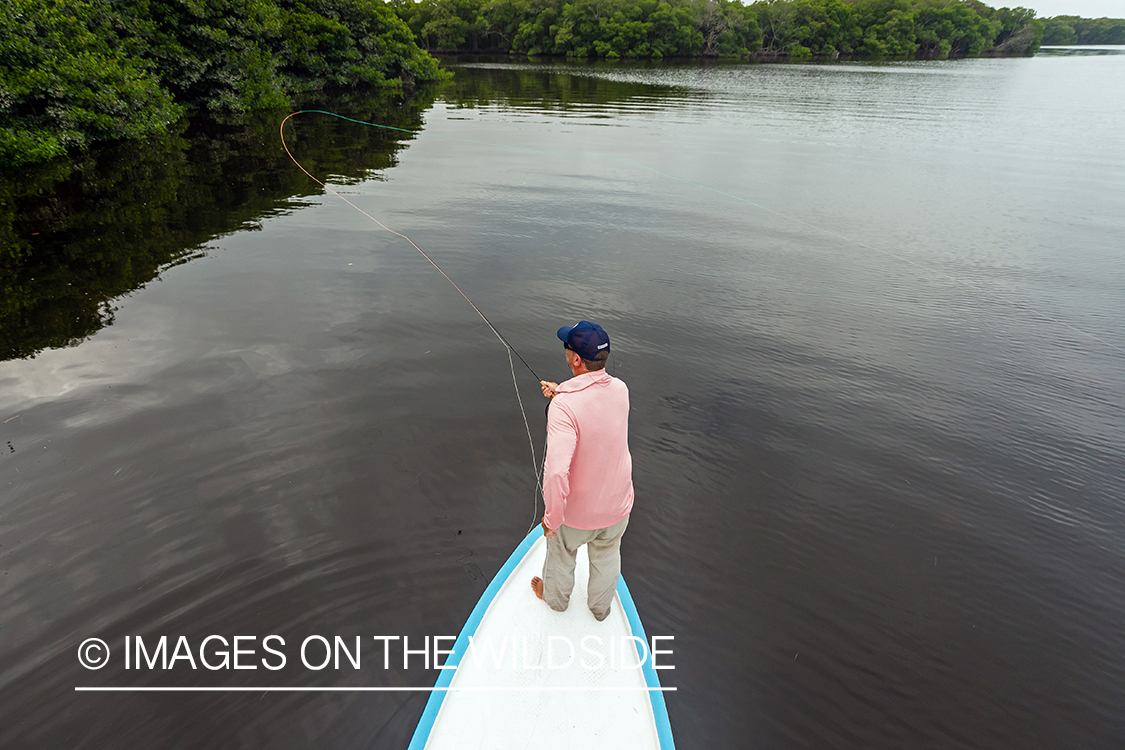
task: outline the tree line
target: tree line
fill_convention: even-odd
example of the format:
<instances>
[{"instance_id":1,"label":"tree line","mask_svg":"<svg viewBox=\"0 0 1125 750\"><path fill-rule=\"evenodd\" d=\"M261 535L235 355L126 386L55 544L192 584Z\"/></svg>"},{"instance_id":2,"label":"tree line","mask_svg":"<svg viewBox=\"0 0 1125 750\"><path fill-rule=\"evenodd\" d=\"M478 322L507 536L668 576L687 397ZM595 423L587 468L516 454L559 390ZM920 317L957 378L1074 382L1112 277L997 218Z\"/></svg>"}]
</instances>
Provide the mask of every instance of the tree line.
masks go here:
<instances>
[{"instance_id":1,"label":"tree line","mask_svg":"<svg viewBox=\"0 0 1125 750\"><path fill-rule=\"evenodd\" d=\"M0 5L0 168L43 161L103 140L134 139L161 132L191 108L233 114L288 105L293 96L330 87L400 88L416 81L437 80L443 75L434 57L419 49L408 26L381 0L4 0Z\"/></svg>"},{"instance_id":2,"label":"tree line","mask_svg":"<svg viewBox=\"0 0 1125 750\"><path fill-rule=\"evenodd\" d=\"M853 56L938 58L984 54L1034 54L1041 42L1044 26L1031 9L993 8L975 0L763 0L745 5L737 0L412 0L390 0L397 14L408 24L422 48L438 52L485 52L608 58L657 58L673 56L753 57L761 59Z\"/></svg>"},{"instance_id":3,"label":"tree line","mask_svg":"<svg viewBox=\"0 0 1125 750\"><path fill-rule=\"evenodd\" d=\"M975 0L763 0L745 5L737 0L273 0L4 0L0 5L0 168L18 166L72 153L98 141L141 138L163 131L190 109L234 115L288 105L296 96L337 86L398 90L416 83L449 77L427 51L508 53L589 58L735 57L767 59L858 57L935 58L984 54L1033 54L1043 40L1056 44L1125 44L1125 19L1041 18L1025 8L993 8Z\"/></svg>"},{"instance_id":4,"label":"tree line","mask_svg":"<svg viewBox=\"0 0 1125 750\"><path fill-rule=\"evenodd\" d=\"M1125 45L1125 19L1109 18L1086 19L1075 16L1056 16L1045 20L1045 28L1042 43L1054 45Z\"/></svg>"}]
</instances>

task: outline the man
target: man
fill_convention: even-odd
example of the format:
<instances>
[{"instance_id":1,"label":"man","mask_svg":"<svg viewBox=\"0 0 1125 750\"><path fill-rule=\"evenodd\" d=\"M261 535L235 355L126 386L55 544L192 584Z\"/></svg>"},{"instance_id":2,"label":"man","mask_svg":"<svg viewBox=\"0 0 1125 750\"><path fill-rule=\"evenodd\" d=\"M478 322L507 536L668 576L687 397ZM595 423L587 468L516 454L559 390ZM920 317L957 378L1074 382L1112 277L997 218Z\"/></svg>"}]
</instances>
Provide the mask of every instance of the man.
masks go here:
<instances>
[{"instance_id":1,"label":"man","mask_svg":"<svg viewBox=\"0 0 1125 750\"><path fill-rule=\"evenodd\" d=\"M541 523L548 543L542 578L534 577L530 583L536 595L556 611L565 611L572 593L577 549L587 544L590 567L587 605L599 622L608 616L620 571L620 544L634 500L628 437L629 392L625 384L604 371L610 350L608 334L599 326L584 320L573 326L560 328L557 335L563 342L569 367L574 377L560 384L541 380L543 395L550 399L547 418L547 443L543 485L546 512Z\"/></svg>"}]
</instances>

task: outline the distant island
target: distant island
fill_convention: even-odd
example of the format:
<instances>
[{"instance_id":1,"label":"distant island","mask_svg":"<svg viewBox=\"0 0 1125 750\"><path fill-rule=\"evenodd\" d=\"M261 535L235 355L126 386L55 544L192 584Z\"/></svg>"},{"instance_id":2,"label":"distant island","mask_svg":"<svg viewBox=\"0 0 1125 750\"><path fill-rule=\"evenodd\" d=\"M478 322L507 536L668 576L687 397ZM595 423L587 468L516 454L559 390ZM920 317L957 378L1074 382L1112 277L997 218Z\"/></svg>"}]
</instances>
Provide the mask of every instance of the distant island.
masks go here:
<instances>
[{"instance_id":1,"label":"distant island","mask_svg":"<svg viewBox=\"0 0 1125 750\"><path fill-rule=\"evenodd\" d=\"M72 154L96 142L145 138L163 132L186 113L197 110L227 117L287 106L298 96L331 89L408 91L416 84L450 77L430 52L479 53L594 59L726 58L771 61L854 58L899 59L1032 54L1043 44L1125 44L1125 19L1039 18L1028 8L993 8L975 0L767 0L745 5L735 0L246 0L6 0L0 6L0 168L11 168Z\"/></svg>"}]
</instances>

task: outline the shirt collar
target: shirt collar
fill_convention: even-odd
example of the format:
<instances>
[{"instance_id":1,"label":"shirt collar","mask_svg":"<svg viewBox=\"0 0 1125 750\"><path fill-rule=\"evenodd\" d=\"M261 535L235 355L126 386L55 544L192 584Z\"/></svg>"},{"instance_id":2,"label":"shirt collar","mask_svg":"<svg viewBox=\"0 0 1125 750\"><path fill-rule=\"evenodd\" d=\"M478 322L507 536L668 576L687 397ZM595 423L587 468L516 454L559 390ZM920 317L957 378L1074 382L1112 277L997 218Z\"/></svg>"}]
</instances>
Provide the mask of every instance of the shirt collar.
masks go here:
<instances>
[{"instance_id":1,"label":"shirt collar","mask_svg":"<svg viewBox=\"0 0 1125 750\"><path fill-rule=\"evenodd\" d=\"M596 383L603 382L607 382L611 377L604 369L596 371L583 373L565 381L556 389L556 393L566 393L580 391Z\"/></svg>"}]
</instances>

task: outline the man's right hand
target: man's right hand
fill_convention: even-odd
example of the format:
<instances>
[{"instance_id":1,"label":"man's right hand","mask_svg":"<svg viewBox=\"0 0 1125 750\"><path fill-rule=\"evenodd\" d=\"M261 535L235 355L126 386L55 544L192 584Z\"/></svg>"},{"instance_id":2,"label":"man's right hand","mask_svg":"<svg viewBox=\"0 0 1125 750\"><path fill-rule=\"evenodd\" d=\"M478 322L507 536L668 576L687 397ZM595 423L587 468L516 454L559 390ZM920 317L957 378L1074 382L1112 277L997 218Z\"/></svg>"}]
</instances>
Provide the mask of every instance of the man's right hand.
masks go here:
<instances>
[{"instance_id":1,"label":"man's right hand","mask_svg":"<svg viewBox=\"0 0 1125 750\"><path fill-rule=\"evenodd\" d=\"M547 381L540 381L543 394L546 398L553 398L556 394L556 390L558 386L558 383Z\"/></svg>"}]
</instances>

